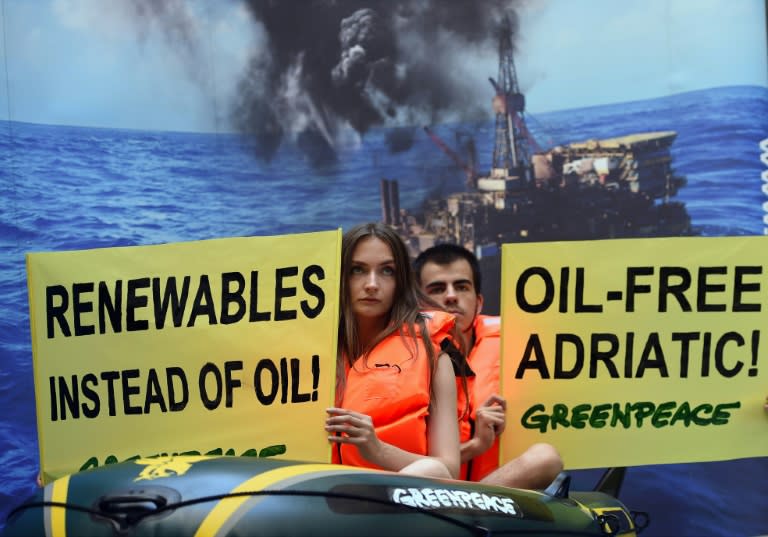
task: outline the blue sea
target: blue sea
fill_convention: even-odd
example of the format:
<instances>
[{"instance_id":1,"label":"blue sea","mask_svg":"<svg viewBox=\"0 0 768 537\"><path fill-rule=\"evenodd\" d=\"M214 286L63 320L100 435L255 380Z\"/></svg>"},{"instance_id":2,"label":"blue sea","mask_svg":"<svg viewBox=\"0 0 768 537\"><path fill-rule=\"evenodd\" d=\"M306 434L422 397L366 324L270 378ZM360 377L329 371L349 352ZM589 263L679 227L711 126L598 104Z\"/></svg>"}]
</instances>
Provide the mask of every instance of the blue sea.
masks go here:
<instances>
[{"instance_id":1,"label":"blue sea","mask_svg":"<svg viewBox=\"0 0 768 537\"><path fill-rule=\"evenodd\" d=\"M285 144L268 164L255 159L247 141L234 134L157 132L32 124L0 120L0 359L0 528L8 511L34 490L38 455L24 254L29 252L139 245L234 236L282 234L330 229L380 219L379 179L399 179L401 207L415 209L430 195L463 190L464 173L417 127L412 148L394 154L387 149L385 129L370 131L359 141L341 149L337 162L314 168L297 148ZM674 170L688 180L675 199L684 203L698 233L705 236L764 235L764 205L768 198L761 190L760 140L768 138L768 88L726 87L688 93L663 98L529 116L529 128L542 146L649 131L674 130L679 134L672 148ZM630 509L649 513L650 523L643 536L751 536L768 534L768 458L720 462L632 467L627 472L620 498ZM451 146L457 127L473 132L479 150L480 170L490 167L494 123L487 119L473 124L443 125L434 130ZM602 470L574 471L572 489L592 489Z\"/></svg>"}]
</instances>

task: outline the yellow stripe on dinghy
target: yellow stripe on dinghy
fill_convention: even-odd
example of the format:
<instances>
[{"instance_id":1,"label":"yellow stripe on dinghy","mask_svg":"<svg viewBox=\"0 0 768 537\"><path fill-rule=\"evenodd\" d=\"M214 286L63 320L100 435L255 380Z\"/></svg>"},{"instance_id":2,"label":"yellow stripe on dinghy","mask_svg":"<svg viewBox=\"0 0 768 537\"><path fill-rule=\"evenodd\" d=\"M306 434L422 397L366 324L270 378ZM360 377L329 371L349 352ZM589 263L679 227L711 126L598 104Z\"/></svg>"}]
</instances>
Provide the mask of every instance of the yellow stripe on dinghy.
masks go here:
<instances>
[{"instance_id":1,"label":"yellow stripe on dinghy","mask_svg":"<svg viewBox=\"0 0 768 537\"><path fill-rule=\"evenodd\" d=\"M66 515L67 509L63 507L53 506L45 509L44 521L45 529L45 533L47 537L66 537ZM56 480L47 487L44 492L44 497L45 501L54 502L64 504L67 500L70 476L66 476Z\"/></svg>"},{"instance_id":2,"label":"yellow stripe on dinghy","mask_svg":"<svg viewBox=\"0 0 768 537\"><path fill-rule=\"evenodd\" d=\"M343 469L325 464L290 465L259 474L243 482L232 490L231 494L253 491L254 492L264 490L268 487L283 482L288 481L284 486L314 478L326 475L337 475L347 473L357 473L370 470L354 467ZM233 516L248 500L254 500L253 496L243 495L223 499L214 507L203 521L196 532L194 537L208 537L226 534L227 530L237 522L240 516Z\"/></svg>"}]
</instances>

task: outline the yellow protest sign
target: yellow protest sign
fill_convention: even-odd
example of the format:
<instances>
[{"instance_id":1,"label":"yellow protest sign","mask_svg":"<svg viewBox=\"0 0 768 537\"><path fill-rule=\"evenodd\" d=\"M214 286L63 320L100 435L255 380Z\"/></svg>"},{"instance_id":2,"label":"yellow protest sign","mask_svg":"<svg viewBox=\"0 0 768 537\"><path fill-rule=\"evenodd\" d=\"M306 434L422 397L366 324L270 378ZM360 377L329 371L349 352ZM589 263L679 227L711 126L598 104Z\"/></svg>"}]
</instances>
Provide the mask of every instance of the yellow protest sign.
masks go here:
<instances>
[{"instance_id":1,"label":"yellow protest sign","mask_svg":"<svg viewBox=\"0 0 768 537\"><path fill-rule=\"evenodd\" d=\"M507 427L502 439L502 459L511 459L535 442L551 442L561 453L568 469L721 460L768 455L768 416L763 408L768 388L768 237L695 238L691 237L503 245L502 252L502 391L508 402Z\"/></svg>"},{"instance_id":2,"label":"yellow protest sign","mask_svg":"<svg viewBox=\"0 0 768 537\"><path fill-rule=\"evenodd\" d=\"M330 462L330 447L324 430L325 408L333 404L339 290L340 230L271 237L232 238L148 246L27 254L27 269L41 467L45 481L83 469L132 458L174 453L272 456L319 462Z\"/></svg>"}]
</instances>

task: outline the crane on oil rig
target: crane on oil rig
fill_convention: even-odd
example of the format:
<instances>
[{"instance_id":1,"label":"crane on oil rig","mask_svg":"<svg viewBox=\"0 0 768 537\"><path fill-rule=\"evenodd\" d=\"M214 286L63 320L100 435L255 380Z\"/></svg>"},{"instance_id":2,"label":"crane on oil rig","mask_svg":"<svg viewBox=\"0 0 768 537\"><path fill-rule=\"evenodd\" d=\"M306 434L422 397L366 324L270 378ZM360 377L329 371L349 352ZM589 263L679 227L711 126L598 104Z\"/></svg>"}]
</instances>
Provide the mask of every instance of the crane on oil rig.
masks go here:
<instances>
[{"instance_id":1,"label":"crane on oil rig","mask_svg":"<svg viewBox=\"0 0 768 537\"><path fill-rule=\"evenodd\" d=\"M431 129L427 125L422 128L433 142L449 156L453 160L455 164L465 172L467 178L466 183L469 188L477 188L477 176L476 163L477 159L474 139L468 134L461 132L456 133L457 141L467 154L467 162L456 152L452 149Z\"/></svg>"}]
</instances>

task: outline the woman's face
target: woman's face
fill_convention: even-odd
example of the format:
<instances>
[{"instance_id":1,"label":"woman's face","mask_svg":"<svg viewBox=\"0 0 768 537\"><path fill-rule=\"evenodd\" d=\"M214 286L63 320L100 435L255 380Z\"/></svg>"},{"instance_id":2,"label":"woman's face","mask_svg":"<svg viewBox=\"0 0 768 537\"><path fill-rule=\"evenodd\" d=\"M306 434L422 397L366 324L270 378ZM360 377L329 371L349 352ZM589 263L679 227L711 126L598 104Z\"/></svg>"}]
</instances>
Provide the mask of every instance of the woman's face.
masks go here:
<instances>
[{"instance_id":1,"label":"woman's face","mask_svg":"<svg viewBox=\"0 0 768 537\"><path fill-rule=\"evenodd\" d=\"M353 252L351 267L348 275L350 297L353 311L357 320L386 320L392 307L396 288L396 274L394 258L388 244L375 237L368 237L357 242Z\"/></svg>"}]
</instances>

